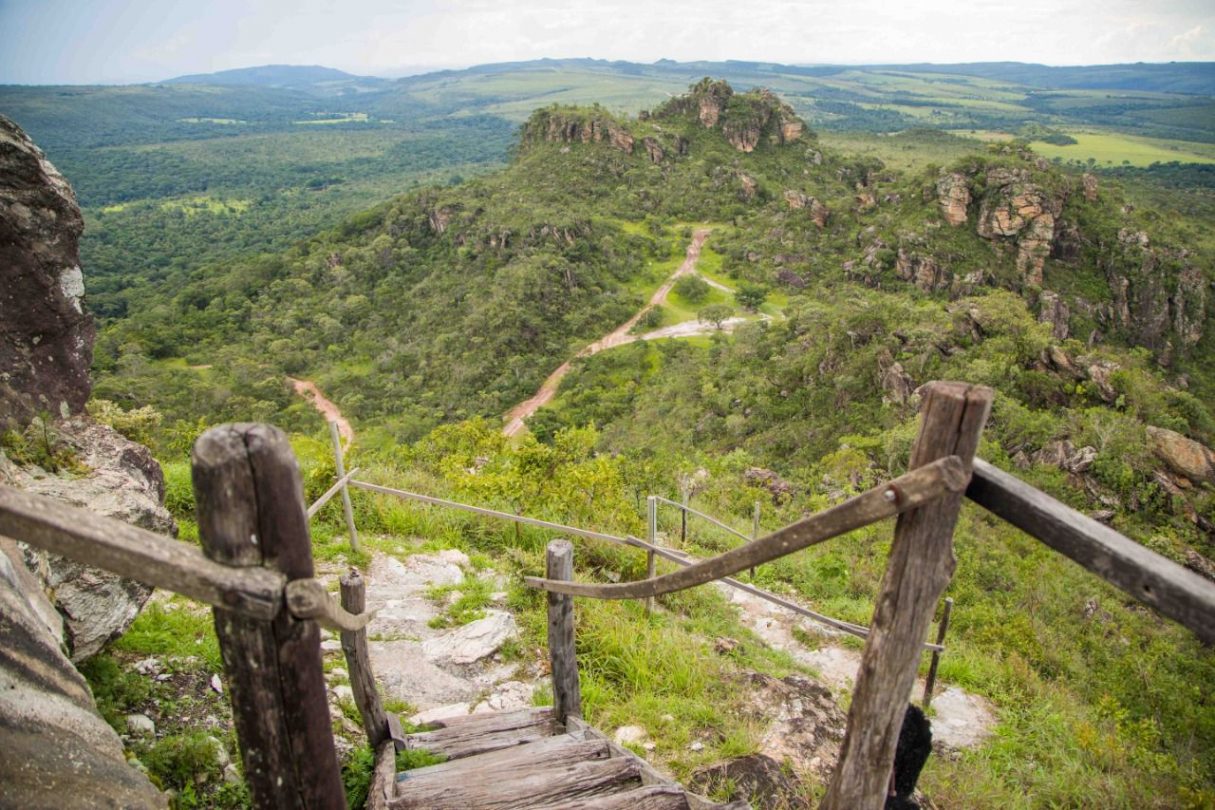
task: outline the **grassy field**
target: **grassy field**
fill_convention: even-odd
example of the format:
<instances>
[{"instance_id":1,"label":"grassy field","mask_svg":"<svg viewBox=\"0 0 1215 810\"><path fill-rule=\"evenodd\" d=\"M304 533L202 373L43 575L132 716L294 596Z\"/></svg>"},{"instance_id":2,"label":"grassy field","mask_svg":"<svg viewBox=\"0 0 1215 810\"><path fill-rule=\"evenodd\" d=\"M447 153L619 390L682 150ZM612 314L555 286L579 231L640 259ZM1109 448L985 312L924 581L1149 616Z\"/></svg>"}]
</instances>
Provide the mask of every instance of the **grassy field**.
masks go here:
<instances>
[{"instance_id":1,"label":"grassy field","mask_svg":"<svg viewBox=\"0 0 1215 810\"><path fill-rule=\"evenodd\" d=\"M1059 158L1065 161L1085 162L1092 158L1100 166L1114 166L1127 165L1143 167L1159 162L1215 163L1215 145L1184 141L1152 138L1109 132L1067 132L1078 142L1072 145L1060 146L1038 141L1031 142L1032 149L1050 159Z\"/></svg>"}]
</instances>

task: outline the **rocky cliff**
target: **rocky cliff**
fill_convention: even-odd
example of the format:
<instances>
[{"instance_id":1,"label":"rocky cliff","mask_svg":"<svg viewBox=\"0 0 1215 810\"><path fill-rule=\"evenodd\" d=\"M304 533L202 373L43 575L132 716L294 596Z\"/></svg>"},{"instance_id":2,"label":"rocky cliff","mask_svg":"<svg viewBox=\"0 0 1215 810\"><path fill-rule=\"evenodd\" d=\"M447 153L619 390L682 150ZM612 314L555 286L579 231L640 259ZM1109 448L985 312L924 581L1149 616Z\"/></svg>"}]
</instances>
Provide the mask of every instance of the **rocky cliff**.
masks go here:
<instances>
[{"instance_id":1,"label":"rocky cliff","mask_svg":"<svg viewBox=\"0 0 1215 810\"><path fill-rule=\"evenodd\" d=\"M1109 294L1099 298L1066 300L1058 293L1045 289L1040 299L1044 320L1049 321L1056 339L1068 337L1072 313L1089 313L1105 333L1121 333L1129 342L1151 349L1161 365L1169 366L1177 352L1190 353L1200 342L1207 327L1210 282L1187 250L1156 245L1146 231L1109 224L1126 221L1126 214L1102 197L1096 177L1068 178L1031 153L1010 153L993 165L972 165L941 172L925 195L935 202L945 224L960 229L972 224L975 233L1011 259L1022 287L1038 288L1048 284L1044 273L1049 258L1061 272L1098 270L1106 279ZM951 289L950 269L937 272L950 264L929 254L905 256L900 248L898 275L925 289Z\"/></svg>"},{"instance_id":2,"label":"rocky cliff","mask_svg":"<svg viewBox=\"0 0 1215 810\"><path fill-rule=\"evenodd\" d=\"M84 223L71 188L45 156L13 122L0 115L0 422L9 426L42 410L61 417L81 412L90 392L89 371L95 327L82 306L83 279L76 248Z\"/></svg>"},{"instance_id":3,"label":"rocky cliff","mask_svg":"<svg viewBox=\"0 0 1215 810\"><path fill-rule=\"evenodd\" d=\"M175 533L175 524L163 506L164 486L161 470L148 450L85 416L94 327L83 303L84 285L76 248L83 222L71 188L26 135L10 121L0 118L0 484L22 488L164 533ZM71 664L97 652L106 641L126 629L150 594L147 587L6 540L0 548L0 743L0 806L25 808L162 807L166 802L142 774L127 766L118 736L97 714L87 685Z\"/></svg>"}]
</instances>

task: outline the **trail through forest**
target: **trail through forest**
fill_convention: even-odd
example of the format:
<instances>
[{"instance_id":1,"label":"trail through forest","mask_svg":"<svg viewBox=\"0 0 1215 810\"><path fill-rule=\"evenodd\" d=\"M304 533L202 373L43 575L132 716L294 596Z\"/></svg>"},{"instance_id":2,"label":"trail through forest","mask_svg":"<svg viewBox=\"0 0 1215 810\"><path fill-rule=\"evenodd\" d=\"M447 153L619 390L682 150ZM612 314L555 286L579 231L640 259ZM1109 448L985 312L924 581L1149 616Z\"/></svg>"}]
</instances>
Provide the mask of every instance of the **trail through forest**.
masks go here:
<instances>
[{"instance_id":1,"label":"trail through forest","mask_svg":"<svg viewBox=\"0 0 1215 810\"><path fill-rule=\"evenodd\" d=\"M640 336L629 334L631 330L649 310L663 305L668 295L680 277L694 273L701 249L711 230L705 228L695 230L683 261L677 270L654 292L648 303L623 324L604 337L588 345L578 352L573 359L591 356L605 350L650 337L650 335ZM572 360L562 364L545 379L535 395L511 409L505 416L506 424L503 431L506 436L517 435L522 429L526 419L554 398L561 381L570 371ZM686 336L697 332L693 331L660 336ZM688 322L696 326L703 325Z\"/></svg>"},{"instance_id":2,"label":"trail through forest","mask_svg":"<svg viewBox=\"0 0 1215 810\"><path fill-rule=\"evenodd\" d=\"M296 393L308 399L319 413L328 421L336 422L339 434L348 448L353 443L354 437L354 432L350 423L342 414L339 408L321 392L315 383L311 381L287 377Z\"/></svg>"}]
</instances>

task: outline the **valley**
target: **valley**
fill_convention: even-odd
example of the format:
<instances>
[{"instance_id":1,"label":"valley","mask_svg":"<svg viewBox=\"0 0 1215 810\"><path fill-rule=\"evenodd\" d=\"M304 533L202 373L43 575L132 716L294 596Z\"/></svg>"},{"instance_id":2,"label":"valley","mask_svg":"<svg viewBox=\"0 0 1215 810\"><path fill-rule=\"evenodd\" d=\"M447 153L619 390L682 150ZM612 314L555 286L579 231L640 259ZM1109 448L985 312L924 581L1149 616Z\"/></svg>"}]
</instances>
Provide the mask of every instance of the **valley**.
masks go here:
<instances>
[{"instance_id":1,"label":"valley","mask_svg":"<svg viewBox=\"0 0 1215 810\"><path fill-rule=\"evenodd\" d=\"M165 501L186 540L197 540L188 452L202 429L226 421L271 421L291 433L309 503L334 482L326 420L337 418L353 466L375 483L597 530L645 536L647 494L688 502L734 526L775 530L902 473L916 432L920 385L945 378L986 385L998 392L979 455L1209 579L1215 552L1215 466L1215 414L1215 253L1211 66L1117 66L1119 70L1012 65L790 66L751 62L651 64L542 60L384 80L330 73L239 73L124 88L0 88L0 112L26 127L76 188L84 215L85 301L98 320L91 414L150 447L163 468ZM1206 807L1215 802L1215 655L1192 636L1014 529L966 506L956 529L952 633L941 666L941 727L973 738L937 751L919 783L935 808ZM640 604L579 601L578 645L587 718L606 730L642 727L632 747L685 781L724 761L781 751L751 696L821 709L797 738L790 803L818 801L837 745L841 680L859 648L705 587L660 598L652 616ZM531 698L543 675L544 598L520 582L541 570L549 534L354 491L362 551L349 550L340 505L330 502L311 524L315 557L327 576L357 565L409 590L377 589L379 651L416 646L503 612L517 628L481 672L461 672L449 695L407 692L410 672L397 673L395 711ZM145 659L203 685L220 663L208 619L174 600L148 610L85 671L110 722L172 696L130 674ZM891 541L887 524L760 566L753 582L846 622L868 625ZM646 561L633 550L579 541L577 575L598 583L643 579ZM162 780L178 779L163 752L201 731L162 712L160 737L131 743ZM206 784L177 780L178 806L242 807L238 789L221 786L221 766ZM55 442L33 421L5 431L0 453L27 461ZM739 544L732 534L701 523L682 540L686 552L707 558ZM327 663L336 726L355 723L336 659ZM656 531L673 546L683 532L677 514L661 514ZM182 715L220 712L207 694Z\"/></svg>"}]
</instances>

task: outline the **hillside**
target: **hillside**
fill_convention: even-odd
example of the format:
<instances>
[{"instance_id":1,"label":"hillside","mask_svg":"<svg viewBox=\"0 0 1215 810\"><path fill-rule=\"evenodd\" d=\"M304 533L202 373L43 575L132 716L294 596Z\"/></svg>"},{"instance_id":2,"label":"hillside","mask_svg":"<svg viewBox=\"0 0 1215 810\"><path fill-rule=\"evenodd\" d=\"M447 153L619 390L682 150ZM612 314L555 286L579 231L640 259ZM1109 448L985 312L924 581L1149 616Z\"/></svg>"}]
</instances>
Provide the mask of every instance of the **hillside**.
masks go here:
<instances>
[{"instance_id":1,"label":"hillside","mask_svg":"<svg viewBox=\"0 0 1215 810\"><path fill-rule=\"evenodd\" d=\"M506 168L462 182L399 194L281 252L183 268L165 283L147 284L97 340L95 396L131 409L152 404L142 423L168 466L170 500L189 515L184 451L201 426L228 419L267 419L306 434L319 434L318 418L285 384L287 374L316 382L353 422L359 438L354 460L382 478L511 510L640 533L642 496L694 485L698 505L741 524L759 499L774 527L900 472L914 429L917 385L945 377L992 385L999 393L981 455L1197 570L1212 571L1215 474L1201 445L1215 442L1211 285L1214 251L1202 214L1170 217L1133 202L1118 181L1051 163L1015 140L993 144L913 133L879 145L884 154L927 147L942 158L896 164L831 148L781 95L706 79L632 117L605 106L548 105L528 114ZM942 676L993 701L1001 722L992 741L972 755L934 759L922 786L940 807L1067 806L1204 806L1215 791L1215 658L1184 632L1143 610L1043 548L974 512L965 512L958 535L956 636ZM850 621L867 622L889 533L870 531L760 570L756 579ZM694 231L710 232L696 269L704 284L678 286L645 328L737 316L751 322L691 339L639 341L575 361L552 406L531 417L530 434L508 442L500 418L580 350L630 319L679 265ZM535 564L536 543L390 508L369 497L358 506L387 548L397 533L452 536L514 575ZM607 607L596 615L589 677L603 690L594 709L623 723L629 710L660 714L644 683L612 668L620 641L608 629L643 619ZM702 634L715 632L711 598L693 595L667 604ZM591 550L587 576L635 576L638 564ZM693 538L693 550L706 554L728 541L711 533ZM742 725L738 736L714 743L722 751L755 745ZM312 447L313 488L327 472L313 443ZM680 751L664 750L679 769L693 766ZM678 722L692 724L697 707L680 706Z\"/></svg>"}]
</instances>

